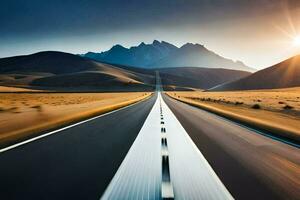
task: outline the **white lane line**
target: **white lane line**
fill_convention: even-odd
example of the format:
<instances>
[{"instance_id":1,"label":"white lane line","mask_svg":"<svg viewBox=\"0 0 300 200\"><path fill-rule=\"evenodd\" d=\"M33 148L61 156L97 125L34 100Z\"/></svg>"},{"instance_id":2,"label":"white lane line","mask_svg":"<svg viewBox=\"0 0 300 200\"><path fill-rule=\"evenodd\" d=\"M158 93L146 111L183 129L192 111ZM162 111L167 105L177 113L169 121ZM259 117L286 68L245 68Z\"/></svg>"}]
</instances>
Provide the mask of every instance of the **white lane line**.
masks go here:
<instances>
[{"instance_id":1,"label":"white lane line","mask_svg":"<svg viewBox=\"0 0 300 200\"><path fill-rule=\"evenodd\" d=\"M0 153L2 153L4 152L18 147L29 143L40 139L46 137L64 130L69 129L71 128L85 123L110 114L117 112L135 105L144 101L148 99L147 97L146 99L137 102L124 107L120 108L119 109L108 112L95 117L82 121L76 123L59 129L46 133L30 139L20 142L4 148L0 149Z\"/></svg>"},{"instance_id":2,"label":"white lane line","mask_svg":"<svg viewBox=\"0 0 300 200\"><path fill-rule=\"evenodd\" d=\"M172 200L174 199L174 192L172 182L170 176L169 156L167 137L168 133L167 134L166 131L161 133L161 149L162 153L161 157L162 163L162 175L161 192L161 196L163 200L165 199ZM162 117L164 112L161 105L161 100L159 97L160 107L160 113ZM161 118L161 124L163 127L165 123L164 123Z\"/></svg>"},{"instance_id":3,"label":"white lane line","mask_svg":"<svg viewBox=\"0 0 300 200\"><path fill-rule=\"evenodd\" d=\"M170 176L174 190L175 199L208 199L213 200L234 199L220 180L211 167L200 151L196 146L185 130L159 94L159 98L161 99L162 106L164 113L164 118L168 141Z\"/></svg>"},{"instance_id":4,"label":"white lane line","mask_svg":"<svg viewBox=\"0 0 300 200\"><path fill-rule=\"evenodd\" d=\"M160 199L161 195L160 191L161 181L161 141L159 104L158 97L155 103L139 133L117 171L104 193L101 198L102 200L111 199L113 200L118 199Z\"/></svg>"},{"instance_id":5,"label":"white lane line","mask_svg":"<svg viewBox=\"0 0 300 200\"><path fill-rule=\"evenodd\" d=\"M101 198L102 200L111 199L162 199L166 196L177 199L200 199L223 200L223 199L232 200L233 198L194 143L188 135L178 120L165 103L159 93L156 101L143 126L126 156ZM169 181L164 181L162 169L162 157L168 155L169 175ZM162 139L167 139L167 148L162 148ZM159 107L160 101L162 105L163 116ZM160 124L162 115L165 123Z\"/></svg>"}]
</instances>

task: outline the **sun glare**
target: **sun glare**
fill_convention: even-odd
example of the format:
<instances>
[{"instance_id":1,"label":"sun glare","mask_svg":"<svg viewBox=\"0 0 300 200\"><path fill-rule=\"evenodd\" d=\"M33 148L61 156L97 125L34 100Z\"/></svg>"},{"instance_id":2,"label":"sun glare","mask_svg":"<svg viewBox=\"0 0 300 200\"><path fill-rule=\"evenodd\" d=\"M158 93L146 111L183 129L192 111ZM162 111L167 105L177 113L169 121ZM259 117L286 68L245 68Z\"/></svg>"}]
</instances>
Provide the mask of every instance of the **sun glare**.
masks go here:
<instances>
[{"instance_id":1,"label":"sun glare","mask_svg":"<svg viewBox=\"0 0 300 200\"><path fill-rule=\"evenodd\" d=\"M296 36L294 39L293 44L296 46L300 46L300 36Z\"/></svg>"}]
</instances>

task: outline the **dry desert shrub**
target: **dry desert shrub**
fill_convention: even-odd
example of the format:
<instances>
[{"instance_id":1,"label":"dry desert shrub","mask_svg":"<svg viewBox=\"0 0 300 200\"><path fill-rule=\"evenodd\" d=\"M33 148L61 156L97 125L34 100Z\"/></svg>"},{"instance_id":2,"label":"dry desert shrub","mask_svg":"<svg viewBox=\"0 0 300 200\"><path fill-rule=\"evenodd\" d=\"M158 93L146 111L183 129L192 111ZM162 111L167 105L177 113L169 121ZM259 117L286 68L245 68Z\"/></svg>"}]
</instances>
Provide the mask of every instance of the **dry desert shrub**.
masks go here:
<instances>
[{"instance_id":1,"label":"dry desert shrub","mask_svg":"<svg viewBox=\"0 0 300 200\"><path fill-rule=\"evenodd\" d=\"M288 110L295 108L294 107L289 105L285 105L283 108L283 109Z\"/></svg>"},{"instance_id":2,"label":"dry desert shrub","mask_svg":"<svg viewBox=\"0 0 300 200\"><path fill-rule=\"evenodd\" d=\"M235 102L235 105L241 105L245 103L243 102L237 102L239 101Z\"/></svg>"},{"instance_id":3,"label":"dry desert shrub","mask_svg":"<svg viewBox=\"0 0 300 200\"><path fill-rule=\"evenodd\" d=\"M258 104L255 104L251 107L254 109L260 109L262 107Z\"/></svg>"},{"instance_id":4,"label":"dry desert shrub","mask_svg":"<svg viewBox=\"0 0 300 200\"><path fill-rule=\"evenodd\" d=\"M18 107L12 107L7 110L13 112L19 109Z\"/></svg>"},{"instance_id":5,"label":"dry desert shrub","mask_svg":"<svg viewBox=\"0 0 300 200\"><path fill-rule=\"evenodd\" d=\"M42 110L42 105L37 105L30 107L33 108L37 110L39 112L43 111Z\"/></svg>"},{"instance_id":6,"label":"dry desert shrub","mask_svg":"<svg viewBox=\"0 0 300 200\"><path fill-rule=\"evenodd\" d=\"M12 113L22 113L19 111L19 107L14 106L14 107L9 108L5 111L8 111Z\"/></svg>"}]
</instances>

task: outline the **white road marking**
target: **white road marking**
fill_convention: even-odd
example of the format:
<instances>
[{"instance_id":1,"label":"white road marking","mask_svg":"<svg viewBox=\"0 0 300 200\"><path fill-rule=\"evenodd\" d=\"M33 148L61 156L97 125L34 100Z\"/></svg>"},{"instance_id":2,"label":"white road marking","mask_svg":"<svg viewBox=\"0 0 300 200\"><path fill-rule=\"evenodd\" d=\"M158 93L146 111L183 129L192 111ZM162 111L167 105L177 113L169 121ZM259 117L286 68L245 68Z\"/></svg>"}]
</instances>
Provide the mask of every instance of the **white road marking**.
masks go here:
<instances>
[{"instance_id":1,"label":"white road marking","mask_svg":"<svg viewBox=\"0 0 300 200\"><path fill-rule=\"evenodd\" d=\"M164 199L173 200L174 198L174 194L173 185L170 176L169 156L168 145L168 139L166 131L162 132L161 133L161 149L162 153L161 157L162 163L162 174L161 193L161 198ZM160 106L160 115L162 118L163 114L162 103L161 98L159 98ZM161 126L165 129L164 124L165 124L162 120L161 122Z\"/></svg>"},{"instance_id":2,"label":"white road marking","mask_svg":"<svg viewBox=\"0 0 300 200\"><path fill-rule=\"evenodd\" d=\"M139 199L160 199L161 177L161 139L160 124L159 101L156 100L154 105L143 125L138 135L116 173L103 195L101 199Z\"/></svg>"},{"instance_id":3,"label":"white road marking","mask_svg":"<svg viewBox=\"0 0 300 200\"><path fill-rule=\"evenodd\" d=\"M169 108L160 95L159 96L161 99L166 131L168 139L168 145L170 164L170 175L174 190L175 199L193 199L197 200L202 199L218 200L229 199L234 199L217 176L205 158L189 136L176 117Z\"/></svg>"},{"instance_id":4,"label":"white road marking","mask_svg":"<svg viewBox=\"0 0 300 200\"><path fill-rule=\"evenodd\" d=\"M82 121L76 123L59 129L43 134L29 139L12 145L4 148L0 149L0 153L2 153L4 152L18 147L29 143L40 139L46 137L64 130L69 129L71 128L85 123L110 114L117 112L135 105L144 101L149 98L147 98L145 99L121 108L108 112L92 118Z\"/></svg>"},{"instance_id":5,"label":"white road marking","mask_svg":"<svg viewBox=\"0 0 300 200\"><path fill-rule=\"evenodd\" d=\"M172 112L168 107L162 98L159 92L158 97L141 130L115 175L101 198L102 200L111 199L162 199L162 154L167 152L162 152L161 145L162 134L166 134L168 149L170 172L170 181L174 194L174 199L208 199L213 200L234 199L217 176L207 161L188 135L185 130ZM165 123L161 124L160 103L161 101L163 117ZM166 132L160 130L163 126Z\"/></svg>"}]
</instances>

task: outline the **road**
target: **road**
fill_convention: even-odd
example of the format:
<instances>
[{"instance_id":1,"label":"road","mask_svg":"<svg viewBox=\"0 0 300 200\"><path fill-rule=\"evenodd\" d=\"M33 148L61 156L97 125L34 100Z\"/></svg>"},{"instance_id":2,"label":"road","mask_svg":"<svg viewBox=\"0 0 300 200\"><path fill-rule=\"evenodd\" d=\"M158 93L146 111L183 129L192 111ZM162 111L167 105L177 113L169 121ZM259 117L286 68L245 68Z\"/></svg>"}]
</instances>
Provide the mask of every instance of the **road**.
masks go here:
<instances>
[{"instance_id":1,"label":"road","mask_svg":"<svg viewBox=\"0 0 300 200\"><path fill-rule=\"evenodd\" d=\"M199 149L208 161L216 173L235 199L300 199L300 149L274 140L256 133L253 131L240 126L218 116L170 98L164 95L164 99L170 108L181 123Z\"/></svg>"},{"instance_id":2,"label":"road","mask_svg":"<svg viewBox=\"0 0 300 200\"><path fill-rule=\"evenodd\" d=\"M102 200L113 199L141 199L150 200L154 199L158 200L163 199L181 199L196 200L200 199L221 200L229 200L233 199L231 195L216 175L203 156L192 141L172 112L161 97L160 91L157 99L138 136L102 198Z\"/></svg>"},{"instance_id":3,"label":"road","mask_svg":"<svg viewBox=\"0 0 300 200\"><path fill-rule=\"evenodd\" d=\"M157 100L157 94L151 98L137 104L69 128L48 136L0 153L0 198L5 200L24 199L88 199L95 200L113 189L109 189L111 185L119 185L117 180L127 172L135 175L125 178L129 184L131 180L143 180L135 177L147 177L145 172L158 168L157 174L149 177L161 176L162 180L156 178L155 190L162 194L189 199L190 193L196 200L198 196L204 199L230 199L231 195L236 199L299 199L300 193L300 151L296 148L256 133L254 131L238 125L215 115L202 110L172 99L164 95L161 105L164 115L155 122L150 120L150 123L146 123ZM165 126L167 130L168 151L163 147L166 143L160 142L161 135L154 136L154 128ZM148 161L150 167L156 162L158 167L141 168L137 159ZM132 154L132 150L138 146L143 147L144 151L134 151L140 154ZM157 149L150 144L155 138L159 139ZM169 156L169 160L161 164L160 159L164 156ZM156 152L160 155L152 159L148 156ZM142 141L139 145L135 145L138 141ZM153 131L153 136L148 134ZM131 163L126 167L125 163ZM164 119L164 124L160 123ZM132 159L132 163L127 161ZM213 194L217 196L208 196ZM160 122L159 126L156 122Z\"/></svg>"},{"instance_id":4,"label":"road","mask_svg":"<svg viewBox=\"0 0 300 200\"><path fill-rule=\"evenodd\" d=\"M154 95L152 98L127 108L65 130L7 151L0 153L0 199L7 200L24 199L37 200L56 199L77 199L94 200L99 199L120 165L141 128L155 101L156 97Z\"/></svg>"}]
</instances>

